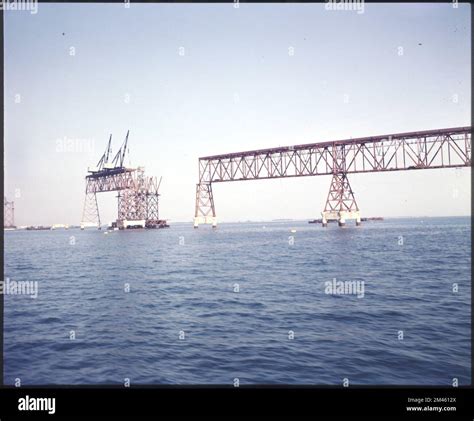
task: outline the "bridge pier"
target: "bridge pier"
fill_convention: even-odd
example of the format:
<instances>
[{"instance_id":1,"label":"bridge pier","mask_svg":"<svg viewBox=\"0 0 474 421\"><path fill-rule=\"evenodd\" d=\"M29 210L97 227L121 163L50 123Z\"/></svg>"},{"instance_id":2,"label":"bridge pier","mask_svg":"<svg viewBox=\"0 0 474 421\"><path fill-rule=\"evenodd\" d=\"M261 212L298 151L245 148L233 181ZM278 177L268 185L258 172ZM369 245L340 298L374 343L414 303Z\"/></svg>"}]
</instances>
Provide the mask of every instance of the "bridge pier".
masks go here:
<instances>
[{"instance_id":1,"label":"bridge pier","mask_svg":"<svg viewBox=\"0 0 474 421\"><path fill-rule=\"evenodd\" d=\"M352 190L348 181L347 174L343 173L334 173L331 183L324 211L321 213L322 217L322 226L327 227L328 221L338 221L338 224L341 228L345 226L347 220L356 220L356 227L361 225L360 213Z\"/></svg>"},{"instance_id":2,"label":"bridge pier","mask_svg":"<svg viewBox=\"0 0 474 421\"><path fill-rule=\"evenodd\" d=\"M340 215L338 222L338 226L340 227L344 227L345 225L345 215Z\"/></svg>"},{"instance_id":3,"label":"bridge pier","mask_svg":"<svg viewBox=\"0 0 474 421\"><path fill-rule=\"evenodd\" d=\"M212 224L212 227L215 228L217 227L217 218L215 217L207 217L199 216L194 218L194 228L198 228L199 226L199 224Z\"/></svg>"},{"instance_id":4,"label":"bridge pier","mask_svg":"<svg viewBox=\"0 0 474 421\"><path fill-rule=\"evenodd\" d=\"M194 228L198 228L199 224L212 224L212 228L216 228L217 224L217 220L215 211L214 202L211 183L204 182L196 184L196 196L195 209L194 224Z\"/></svg>"}]
</instances>

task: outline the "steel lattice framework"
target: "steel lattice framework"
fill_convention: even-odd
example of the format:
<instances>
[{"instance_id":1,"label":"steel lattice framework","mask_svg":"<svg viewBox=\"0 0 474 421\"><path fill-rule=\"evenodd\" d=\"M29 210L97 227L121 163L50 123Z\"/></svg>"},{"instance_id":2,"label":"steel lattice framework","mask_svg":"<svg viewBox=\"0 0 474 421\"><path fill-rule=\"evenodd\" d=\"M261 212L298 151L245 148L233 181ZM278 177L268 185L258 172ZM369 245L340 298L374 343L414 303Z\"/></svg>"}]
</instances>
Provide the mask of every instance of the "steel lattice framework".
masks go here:
<instances>
[{"instance_id":1,"label":"steel lattice framework","mask_svg":"<svg viewBox=\"0 0 474 421\"><path fill-rule=\"evenodd\" d=\"M6 197L4 197L4 228L15 228L14 219L14 201L8 201Z\"/></svg>"},{"instance_id":2,"label":"steel lattice framework","mask_svg":"<svg viewBox=\"0 0 474 421\"><path fill-rule=\"evenodd\" d=\"M122 146L111 161L111 144L112 136L110 136L107 148L96 167L89 169L89 173L86 177L86 193L81 226L97 226L100 230L101 224L97 200L97 193L118 191L118 216L116 224L119 228L125 228L129 225L133 226L142 225L149 228L154 228L167 225L165 220L159 220L158 204L159 200L159 184L156 177L149 177L145 176L143 167L133 168L126 168L123 163L127 149L129 131Z\"/></svg>"},{"instance_id":3,"label":"steel lattice framework","mask_svg":"<svg viewBox=\"0 0 474 421\"><path fill-rule=\"evenodd\" d=\"M206 214L211 209L211 221L215 225L216 218L211 183L264 179L325 175L334 175L323 216L323 226L327 219L338 219L341 225L348 219L355 219L360 224L359 212L346 174L391 171L444 168L471 167L471 126L443 129L403 133L298 145L209 156L199 158L199 182L197 186L195 214L195 227L201 222L210 222ZM206 203L210 197L211 206L205 206L200 203Z\"/></svg>"},{"instance_id":4,"label":"steel lattice framework","mask_svg":"<svg viewBox=\"0 0 474 421\"><path fill-rule=\"evenodd\" d=\"M122 221L127 220L131 221L146 220L146 227L153 228L159 226L162 222L159 218L159 194L158 192L160 183L158 183L156 177L149 177L145 176L143 168L138 168L133 178L133 182L131 186L120 190L118 196L118 220Z\"/></svg>"},{"instance_id":5,"label":"steel lattice framework","mask_svg":"<svg viewBox=\"0 0 474 421\"><path fill-rule=\"evenodd\" d=\"M147 226L150 227L154 227L159 226L163 222L159 218L159 195L158 191L161 183L161 177L159 183L156 177L149 177L146 181L146 194L145 192L146 202Z\"/></svg>"},{"instance_id":6,"label":"steel lattice framework","mask_svg":"<svg viewBox=\"0 0 474 421\"><path fill-rule=\"evenodd\" d=\"M216 215L215 211L213 195L212 190L211 183L198 183L196 186L196 192L195 223L195 227L197 227L199 223L211 223L216 227Z\"/></svg>"},{"instance_id":7,"label":"steel lattice framework","mask_svg":"<svg viewBox=\"0 0 474 421\"><path fill-rule=\"evenodd\" d=\"M137 169L126 168L112 171L102 171L95 173L86 176L86 193L95 193L117 191L133 188L135 184L134 179L134 174Z\"/></svg>"}]
</instances>

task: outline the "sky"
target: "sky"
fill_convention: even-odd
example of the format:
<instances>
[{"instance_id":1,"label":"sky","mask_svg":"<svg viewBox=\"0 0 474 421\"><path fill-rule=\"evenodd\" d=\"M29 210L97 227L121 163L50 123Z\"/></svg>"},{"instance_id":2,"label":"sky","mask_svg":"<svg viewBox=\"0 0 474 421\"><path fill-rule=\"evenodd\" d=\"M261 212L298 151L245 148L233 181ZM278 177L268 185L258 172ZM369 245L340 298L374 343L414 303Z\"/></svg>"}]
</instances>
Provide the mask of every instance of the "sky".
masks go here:
<instances>
[{"instance_id":1,"label":"sky","mask_svg":"<svg viewBox=\"0 0 474 421\"><path fill-rule=\"evenodd\" d=\"M198 180L198 156L357 137L471 125L471 31L470 4L457 4L365 4L363 14L353 10L326 10L323 4L223 4L131 4L129 8L122 4L38 4L38 12L4 11L5 91L5 195L15 202L15 225L80 224L82 213L87 167L97 164L111 133L115 152L130 129L127 165L144 166L148 175L162 176L160 216L171 221L191 221L194 215L195 187ZM470 168L360 174L349 175L362 216L445 216L470 215ZM218 221L230 221L318 218L323 210L331 179L327 176L217 183L213 187ZM116 192L98 195L102 222L116 220Z\"/></svg>"}]
</instances>

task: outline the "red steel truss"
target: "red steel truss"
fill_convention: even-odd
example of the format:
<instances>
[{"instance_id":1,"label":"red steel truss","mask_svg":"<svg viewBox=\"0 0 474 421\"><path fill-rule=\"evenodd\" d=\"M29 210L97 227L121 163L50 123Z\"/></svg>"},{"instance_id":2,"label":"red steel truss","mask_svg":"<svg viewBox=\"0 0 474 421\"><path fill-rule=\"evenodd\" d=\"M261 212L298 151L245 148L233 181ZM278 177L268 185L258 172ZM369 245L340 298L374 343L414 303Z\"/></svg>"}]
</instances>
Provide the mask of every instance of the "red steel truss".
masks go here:
<instances>
[{"instance_id":1,"label":"red steel truss","mask_svg":"<svg viewBox=\"0 0 474 421\"><path fill-rule=\"evenodd\" d=\"M133 188L135 183L134 180L134 174L137 169L125 168L115 169L117 170L106 171L102 171L95 173L86 176L86 193L93 193L117 191Z\"/></svg>"},{"instance_id":2,"label":"red steel truss","mask_svg":"<svg viewBox=\"0 0 474 421\"><path fill-rule=\"evenodd\" d=\"M195 218L195 227L197 227L199 223L212 223L213 226L216 226L216 216L213 197L211 183L200 183L196 185L196 195Z\"/></svg>"},{"instance_id":3,"label":"red steel truss","mask_svg":"<svg viewBox=\"0 0 474 421\"><path fill-rule=\"evenodd\" d=\"M360 222L357 207L346 174L358 173L443 168L471 167L471 126L443 129L403 133L298 145L210 156L199 158L199 181L197 192L202 191L204 196L196 195L195 224L204 221L196 219L203 214L201 199L206 195L212 197L211 183L235 181L325 175L334 175L325 212L331 211L330 219L336 218L334 211L340 212L344 207L344 197L352 197L352 208L347 211L354 213L347 216ZM213 216L215 220L214 204L212 199ZM335 177L341 173L344 177Z\"/></svg>"},{"instance_id":4,"label":"red steel truss","mask_svg":"<svg viewBox=\"0 0 474 421\"><path fill-rule=\"evenodd\" d=\"M200 182L217 182L303 176L326 175L336 172L352 173L458 167L471 165L471 126L457 128L396 134L291 146L204 157L199 158Z\"/></svg>"},{"instance_id":5,"label":"red steel truss","mask_svg":"<svg viewBox=\"0 0 474 421\"><path fill-rule=\"evenodd\" d=\"M121 167L123 168L103 169L96 171L88 171L91 173L86 176L86 197L85 197L81 227L92 226L97 226L100 230L101 223L96 193L118 191L119 205L118 220L121 220L121 215L123 215L123 201L121 202L121 197L120 192L132 191L136 184L135 180L137 169ZM130 194L125 193L125 196L130 197Z\"/></svg>"},{"instance_id":6,"label":"red steel truss","mask_svg":"<svg viewBox=\"0 0 474 421\"><path fill-rule=\"evenodd\" d=\"M351 216L356 220L356 224L360 226L360 221L359 210L352 190L348 179L346 173L334 173L332 179L323 215L324 219L322 222L323 226L327 226L327 219L335 219L339 220L339 225L343 225L345 222L344 218L341 220L340 216L346 214L346 218Z\"/></svg>"}]
</instances>

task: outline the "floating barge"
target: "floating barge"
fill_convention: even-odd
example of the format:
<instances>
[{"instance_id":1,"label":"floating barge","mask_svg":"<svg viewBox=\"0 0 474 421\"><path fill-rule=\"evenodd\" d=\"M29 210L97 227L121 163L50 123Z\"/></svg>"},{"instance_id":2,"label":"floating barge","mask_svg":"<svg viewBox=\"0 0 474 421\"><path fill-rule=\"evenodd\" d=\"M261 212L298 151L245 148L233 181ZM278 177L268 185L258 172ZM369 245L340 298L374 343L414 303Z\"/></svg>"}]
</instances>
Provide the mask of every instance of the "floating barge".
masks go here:
<instances>
[{"instance_id":1,"label":"floating barge","mask_svg":"<svg viewBox=\"0 0 474 421\"><path fill-rule=\"evenodd\" d=\"M36 231L37 230L51 230L51 226L45 226L39 225L41 226L29 226L24 229L28 230L32 230Z\"/></svg>"},{"instance_id":2,"label":"floating barge","mask_svg":"<svg viewBox=\"0 0 474 421\"><path fill-rule=\"evenodd\" d=\"M146 220L119 220L112 222L108 228L109 230L142 229L158 229L169 228L169 225L166 220L158 220L154 221Z\"/></svg>"},{"instance_id":3,"label":"floating barge","mask_svg":"<svg viewBox=\"0 0 474 421\"><path fill-rule=\"evenodd\" d=\"M361 222L372 221L382 221L385 219L382 217L364 217L366 218L361 218ZM308 223L313 224L319 223L323 223L322 217L318 219L316 219L308 221ZM333 219L328 219L327 222L337 222L337 220Z\"/></svg>"}]
</instances>

